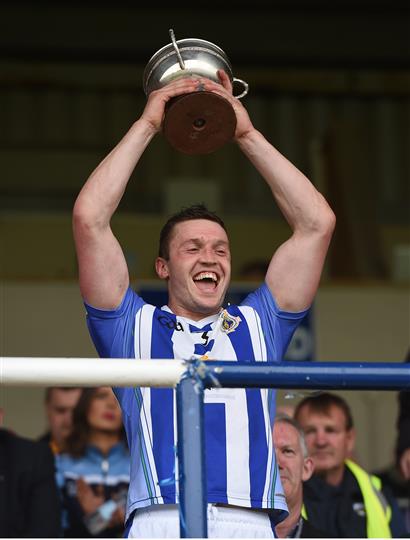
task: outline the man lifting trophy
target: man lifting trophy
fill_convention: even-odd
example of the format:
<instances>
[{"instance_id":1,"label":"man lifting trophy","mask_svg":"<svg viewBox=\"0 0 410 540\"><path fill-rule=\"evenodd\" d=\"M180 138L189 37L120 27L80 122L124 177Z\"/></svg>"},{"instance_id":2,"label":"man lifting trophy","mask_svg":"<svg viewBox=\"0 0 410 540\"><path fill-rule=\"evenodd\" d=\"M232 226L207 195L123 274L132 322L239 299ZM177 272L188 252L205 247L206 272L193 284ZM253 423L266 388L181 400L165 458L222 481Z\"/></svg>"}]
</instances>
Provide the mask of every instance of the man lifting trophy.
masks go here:
<instances>
[{"instance_id":1,"label":"man lifting trophy","mask_svg":"<svg viewBox=\"0 0 410 540\"><path fill-rule=\"evenodd\" d=\"M232 94L233 79L231 68L224 53L213 44L195 39L177 41L157 52L149 62L143 79L148 100L142 113L119 142L89 176L76 201L72 215L81 293L85 303L89 330L99 356L154 361L158 358L203 361L208 359L250 363L281 362L292 335L314 299L334 225L334 214L323 197L300 171L273 147L255 127L240 100ZM224 304L231 277L231 257L228 233L221 218L200 204L186 208L169 218L160 232L158 256L155 261L156 274L167 283L168 304L160 308L146 303L131 287L126 257L111 227L111 221L141 156L155 136L162 131L175 148L190 155L212 152L231 139L269 185L274 201L291 227L290 237L274 252L263 283L239 305ZM289 515L271 440L275 392L267 389L215 388L204 392L205 438L205 469L203 490L208 504L205 536L224 538L275 538L275 524ZM179 516L180 486L176 452L177 438L174 388L124 388L113 388L121 407L131 455L131 476L127 504L125 538L179 538ZM134 174L133 181L144 182L143 174ZM234 177L231 181L232 190L238 187ZM272 243L267 229L266 242ZM143 237L144 229L135 232Z\"/></svg>"}]
</instances>

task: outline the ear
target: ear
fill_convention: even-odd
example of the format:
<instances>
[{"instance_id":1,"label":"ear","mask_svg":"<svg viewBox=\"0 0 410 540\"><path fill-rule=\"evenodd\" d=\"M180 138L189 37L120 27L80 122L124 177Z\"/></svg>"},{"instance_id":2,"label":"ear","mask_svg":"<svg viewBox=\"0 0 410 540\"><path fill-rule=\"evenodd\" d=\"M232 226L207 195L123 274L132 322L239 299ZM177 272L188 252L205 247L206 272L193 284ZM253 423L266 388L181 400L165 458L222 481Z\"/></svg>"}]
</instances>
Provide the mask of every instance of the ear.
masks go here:
<instances>
[{"instance_id":1,"label":"ear","mask_svg":"<svg viewBox=\"0 0 410 540\"><path fill-rule=\"evenodd\" d=\"M308 457L304 459L302 477L302 481L304 482L308 480L312 476L314 469L314 463L312 459L313 458Z\"/></svg>"},{"instance_id":2,"label":"ear","mask_svg":"<svg viewBox=\"0 0 410 540\"><path fill-rule=\"evenodd\" d=\"M162 279L168 279L169 277L168 263L165 259L161 257L157 257L155 261L155 266L156 272L159 278Z\"/></svg>"},{"instance_id":3,"label":"ear","mask_svg":"<svg viewBox=\"0 0 410 540\"><path fill-rule=\"evenodd\" d=\"M352 454L355 444L356 438L356 433L354 428L351 428L347 433L347 449L349 457Z\"/></svg>"}]
</instances>

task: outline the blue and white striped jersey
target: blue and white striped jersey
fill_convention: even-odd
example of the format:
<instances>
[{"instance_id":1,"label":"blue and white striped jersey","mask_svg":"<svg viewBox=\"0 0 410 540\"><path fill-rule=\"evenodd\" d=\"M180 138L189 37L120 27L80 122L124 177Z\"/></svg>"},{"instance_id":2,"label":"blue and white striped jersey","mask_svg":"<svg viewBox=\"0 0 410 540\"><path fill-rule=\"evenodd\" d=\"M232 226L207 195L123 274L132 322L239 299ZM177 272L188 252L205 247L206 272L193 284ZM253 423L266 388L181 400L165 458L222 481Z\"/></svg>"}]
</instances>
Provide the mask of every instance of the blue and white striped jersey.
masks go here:
<instances>
[{"instance_id":1,"label":"blue and white striped jersey","mask_svg":"<svg viewBox=\"0 0 410 540\"><path fill-rule=\"evenodd\" d=\"M87 305L89 331L101 357L155 359L185 359L198 358L250 362L281 362L294 330L307 312L291 313L280 311L265 284L247 297L240 306L230 305L218 314L194 321L173 314L167 306L160 309L146 303L129 288L119 308L111 311L99 310ZM271 427L274 414L274 391L265 389L212 389L205 391L205 429L208 502L226 503L245 507L274 509L280 512L288 510L277 470L272 440ZM121 405L132 458L127 517L137 508L155 504L174 504L178 502L176 448L176 411L174 390L155 388L116 388L115 392Z\"/></svg>"}]
</instances>

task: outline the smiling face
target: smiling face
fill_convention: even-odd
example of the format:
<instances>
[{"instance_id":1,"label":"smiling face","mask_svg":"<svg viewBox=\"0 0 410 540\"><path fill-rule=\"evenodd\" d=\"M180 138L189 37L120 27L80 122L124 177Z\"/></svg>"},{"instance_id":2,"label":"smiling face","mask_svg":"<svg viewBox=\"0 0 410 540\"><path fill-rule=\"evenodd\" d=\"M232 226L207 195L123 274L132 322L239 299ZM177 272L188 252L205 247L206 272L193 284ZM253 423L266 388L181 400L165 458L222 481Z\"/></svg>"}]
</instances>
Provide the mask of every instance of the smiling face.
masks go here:
<instances>
[{"instance_id":1,"label":"smiling face","mask_svg":"<svg viewBox=\"0 0 410 540\"><path fill-rule=\"evenodd\" d=\"M285 494L288 506L291 509L301 504L303 496L302 482L309 479L313 471L313 463L310 458L304 456L299 433L296 428L287 422L279 421L274 423L273 435L273 439L280 477Z\"/></svg>"},{"instance_id":2,"label":"smiling face","mask_svg":"<svg viewBox=\"0 0 410 540\"><path fill-rule=\"evenodd\" d=\"M169 245L169 259L158 257L156 261L156 270L159 277L168 280L169 306L174 313L194 320L199 320L220 310L230 281L231 269L231 261L228 238L226 232L218 223L205 219L194 219L177 223L174 228Z\"/></svg>"},{"instance_id":3,"label":"smiling face","mask_svg":"<svg viewBox=\"0 0 410 540\"><path fill-rule=\"evenodd\" d=\"M311 410L309 406L305 404L298 412L297 419L305 433L305 439L310 454L314 462L315 468L315 472L325 477L329 483L336 485L340 482L343 476L345 458L348 458L352 451L354 446L355 437L353 428L348 429L346 417L344 413L339 407L332 405L326 413L318 412Z\"/></svg>"}]
</instances>

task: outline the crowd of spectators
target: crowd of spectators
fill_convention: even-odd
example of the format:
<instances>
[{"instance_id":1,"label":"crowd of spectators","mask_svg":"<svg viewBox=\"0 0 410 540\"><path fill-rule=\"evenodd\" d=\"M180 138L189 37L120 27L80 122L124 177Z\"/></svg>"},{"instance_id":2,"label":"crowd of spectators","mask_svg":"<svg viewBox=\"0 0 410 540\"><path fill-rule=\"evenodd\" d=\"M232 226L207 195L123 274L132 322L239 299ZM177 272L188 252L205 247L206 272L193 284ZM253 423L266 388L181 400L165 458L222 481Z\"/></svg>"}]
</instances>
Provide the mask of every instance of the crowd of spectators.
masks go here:
<instances>
[{"instance_id":1,"label":"crowd of spectators","mask_svg":"<svg viewBox=\"0 0 410 540\"><path fill-rule=\"evenodd\" d=\"M122 423L121 410L111 389L106 387L81 389L52 387L45 390L45 414L48 424L47 432L36 441L23 438L6 429L0 429L0 537L19 538L53 538L122 537L124 529L124 511L129 482L130 459Z\"/></svg>"},{"instance_id":2,"label":"crowd of spectators","mask_svg":"<svg viewBox=\"0 0 410 540\"><path fill-rule=\"evenodd\" d=\"M36 441L23 438L5 429L0 429L0 537L122 537L124 529L124 511L129 481L130 458L122 424L121 411L112 390L106 387L81 389L52 387L45 391L45 414L48 425L47 432ZM326 392L304 397L295 408L289 408L276 417L273 432L273 438L280 475L289 510L289 517L275 528L279 538L362 537L410 537L410 392L401 391L399 395L398 433L394 471L381 471L379 475L372 474L354 459L355 432L353 415L347 402L338 394Z\"/></svg>"}]
</instances>

